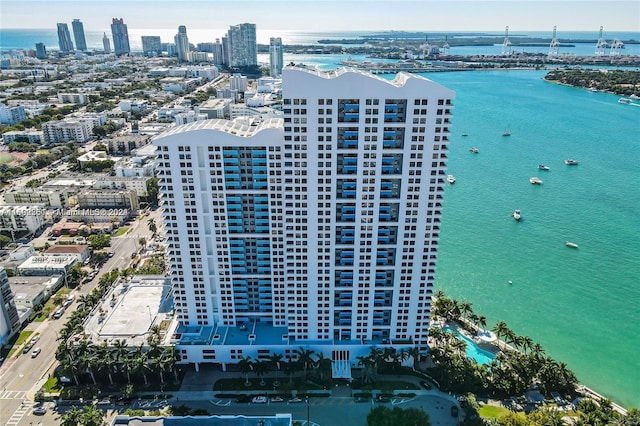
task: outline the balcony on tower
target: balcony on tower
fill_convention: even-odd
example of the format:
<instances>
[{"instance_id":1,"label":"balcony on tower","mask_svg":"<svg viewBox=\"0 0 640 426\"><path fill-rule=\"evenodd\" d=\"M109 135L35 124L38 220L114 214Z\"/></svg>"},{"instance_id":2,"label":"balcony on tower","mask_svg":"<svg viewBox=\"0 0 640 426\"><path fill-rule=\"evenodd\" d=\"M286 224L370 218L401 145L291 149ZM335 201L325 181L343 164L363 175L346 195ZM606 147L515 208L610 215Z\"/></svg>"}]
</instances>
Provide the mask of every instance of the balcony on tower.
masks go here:
<instances>
[{"instance_id":1,"label":"balcony on tower","mask_svg":"<svg viewBox=\"0 0 640 426\"><path fill-rule=\"evenodd\" d=\"M383 131L383 149L404 149L404 142L405 128L385 127Z\"/></svg>"},{"instance_id":2,"label":"balcony on tower","mask_svg":"<svg viewBox=\"0 0 640 426\"><path fill-rule=\"evenodd\" d=\"M337 149L358 149L358 127L338 127L337 142Z\"/></svg>"},{"instance_id":3,"label":"balcony on tower","mask_svg":"<svg viewBox=\"0 0 640 426\"><path fill-rule=\"evenodd\" d=\"M394 270L376 270L375 277L375 287L388 287L393 286L394 276Z\"/></svg>"},{"instance_id":4,"label":"balcony on tower","mask_svg":"<svg viewBox=\"0 0 640 426\"><path fill-rule=\"evenodd\" d=\"M356 210L355 203L336 203L336 222L355 222Z\"/></svg>"},{"instance_id":5,"label":"balcony on tower","mask_svg":"<svg viewBox=\"0 0 640 426\"><path fill-rule=\"evenodd\" d=\"M355 227L345 227L337 226L336 229L335 240L336 244L346 244L353 245L355 241Z\"/></svg>"},{"instance_id":6,"label":"balcony on tower","mask_svg":"<svg viewBox=\"0 0 640 426\"><path fill-rule=\"evenodd\" d=\"M336 195L338 199L353 199L356 197L357 189L357 183L355 179L351 180L339 179L337 180Z\"/></svg>"},{"instance_id":7,"label":"balcony on tower","mask_svg":"<svg viewBox=\"0 0 640 426\"><path fill-rule=\"evenodd\" d=\"M382 174L402 174L402 170L403 154L387 154L382 156Z\"/></svg>"},{"instance_id":8,"label":"balcony on tower","mask_svg":"<svg viewBox=\"0 0 640 426\"><path fill-rule=\"evenodd\" d=\"M335 256L336 254L335 261L335 266L353 266L354 262L354 251L351 247L350 249L336 249Z\"/></svg>"},{"instance_id":9,"label":"balcony on tower","mask_svg":"<svg viewBox=\"0 0 640 426\"><path fill-rule=\"evenodd\" d=\"M384 123L402 123L406 121L406 111L407 103L406 99L388 99L385 101L384 112Z\"/></svg>"},{"instance_id":10,"label":"balcony on tower","mask_svg":"<svg viewBox=\"0 0 640 426\"><path fill-rule=\"evenodd\" d=\"M357 154L338 154L337 161L337 174L355 175L357 172L357 163L358 161Z\"/></svg>"},{"instance_id":11,"label":"balcony on tower","mask_svg":"<svg viewBox=\"0 0 640 426\"><path fill-rule=\"evenodd\" d=\"M380 192L380 198L386 199L391 198L399 198L401 190L401 179L384 179L381 181Z\"/></svg>"},{"instance_id":12,"label":"balcony on tower","mask_svg":"<svg viewBox=\"0 0 640 426\"><path fill-rule=\"evenodd\" d=\"M379 209L379 214L378 218L380 222L397 222L399 214L399 203L381 203Z\"/></svg>"},{"instance_id":13,"label":"balcony on tower","mask_svg":"<svg viewBox=\"0 0 640 426\"><path fill-rule=\"evenodd\" d=\"M343 123L357 123L359 120L359 99L338 99L338 122Z\"/></svg>"}]
</instances>

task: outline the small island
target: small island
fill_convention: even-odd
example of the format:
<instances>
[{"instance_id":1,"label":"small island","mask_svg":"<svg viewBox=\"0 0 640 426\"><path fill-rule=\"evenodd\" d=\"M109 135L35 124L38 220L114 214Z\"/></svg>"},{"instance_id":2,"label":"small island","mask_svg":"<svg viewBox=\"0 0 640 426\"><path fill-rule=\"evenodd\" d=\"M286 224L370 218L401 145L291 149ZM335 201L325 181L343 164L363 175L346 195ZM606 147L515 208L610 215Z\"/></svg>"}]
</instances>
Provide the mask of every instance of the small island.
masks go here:
<instances>
[{"instance_id":1,"label":"small island","mask_svg":"<svg viewBox=\"0 0 640 426\"><path fill-rule=\"evenodd\" d=\"M611 93L622 96L640 96L640 71L629 70L587 69L558 69L549 72L545 77L545 80L575 87L585 88L589 90L603 92Z\"/></svg>"}]
</instances>

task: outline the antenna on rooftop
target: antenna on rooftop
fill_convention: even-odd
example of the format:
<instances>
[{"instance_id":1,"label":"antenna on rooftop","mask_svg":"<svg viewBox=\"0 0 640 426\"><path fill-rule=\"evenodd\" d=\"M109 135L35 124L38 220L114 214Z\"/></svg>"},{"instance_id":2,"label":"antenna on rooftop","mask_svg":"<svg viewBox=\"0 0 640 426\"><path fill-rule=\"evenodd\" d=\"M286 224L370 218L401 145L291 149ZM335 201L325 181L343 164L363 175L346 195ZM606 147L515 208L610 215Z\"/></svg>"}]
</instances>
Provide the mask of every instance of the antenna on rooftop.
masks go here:
<instances>
[{"instance_id":1,"label":"antenna on rooftop","mask_svg":"<svg viewBox=\"0 0 640 426\"><path fill-rule=\"evenodd\" d=\"M603 36L603 26L600 26L599 37L596 47L595 52L595 56L604 56L606 51L607 43L604 39Z\"/></svg>"},{"instance_id":2,"label":"antenna on rooftop","mask_svg":"<svg viewBox=\"0 0 640 426\"><path fill-rule=\"evenodd\" d=\"M554 57L558 56L558 53L560 45L559 39L556 36L556 32L557 28L555 25L553 28L553 34L552 39L550 43L548 56L550 57Z\"/></svg>"},{"instance_id":3,"label":"antenna on rooftop","mask_svg":"<svg viewBox=\"0 0 640 426\"><path fill-rule=\"evenodd\" d=\"M505 33L505 37L502 46L502 55L507 56L511 55L511 42L509 41L508 34L509 28L510 27L506 26Z\"/></svg>"}]
</instances>

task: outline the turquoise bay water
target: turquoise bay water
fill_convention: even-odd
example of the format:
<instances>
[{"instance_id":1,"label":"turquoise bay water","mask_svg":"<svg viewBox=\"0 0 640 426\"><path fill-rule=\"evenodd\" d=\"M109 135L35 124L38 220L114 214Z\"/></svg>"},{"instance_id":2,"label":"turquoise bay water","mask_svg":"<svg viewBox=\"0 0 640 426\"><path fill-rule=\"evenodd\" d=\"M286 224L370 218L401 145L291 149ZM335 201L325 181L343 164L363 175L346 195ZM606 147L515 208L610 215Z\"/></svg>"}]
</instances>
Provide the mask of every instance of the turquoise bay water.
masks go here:
<instances>
[{"instance_id":1,"label":"turquoise bay water","mask_svg":"<svg viewBox=\"0 0 640 426\"><path fill-rule=\"evenodd\" d=\"M490 364L495 357L495 355L480 348L476 345L474 341L465 336L459 332L455 328L447 327L443 327L442 330L447 331L451 331L455 332L458 338L463 340L466 344L465 352L467 357L475 360L479 364Z\"/></svg>"},{"instance_id":2,"label":"turquoise bay water","mask_svg":"<svg viewBox=\"0 0 640 426\"><path fill-rule=\"evenodd\" d=\"M436 286L452 297L472 302L476 312L486 315L490 324L503 319L517 334L526 335L541 343L552 357L569 365L581 382L626 407L640 407L640 196L640 107L619 104L616 96L585 91L543 82L545 72L529 71L434 73L425 76L457 91L449 158L449 170L458 180L446 189L436 282ZM521 209L523 219L516 223L509 214L516 208ZM542 178L543 186L531 185L527 180L534 175ZM579 166L565 166L562 161L567 158L579 159ZM568 240L578 243L579 249L568 248L563 243ZM551 166L551 171L539 171L536 166L541 163ZM510 138L500 135L506 127L512 129ZM472 154L467 149L473 146L479 148L479 154Z\"/></svg>"}]
</instances>

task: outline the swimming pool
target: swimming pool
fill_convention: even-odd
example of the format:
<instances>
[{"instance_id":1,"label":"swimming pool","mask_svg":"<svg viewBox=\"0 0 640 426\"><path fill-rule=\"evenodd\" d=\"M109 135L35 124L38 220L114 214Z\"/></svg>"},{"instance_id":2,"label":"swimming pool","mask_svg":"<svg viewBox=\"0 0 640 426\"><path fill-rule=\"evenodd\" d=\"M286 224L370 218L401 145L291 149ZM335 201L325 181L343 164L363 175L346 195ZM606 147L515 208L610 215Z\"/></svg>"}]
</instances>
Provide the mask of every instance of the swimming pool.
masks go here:
<instances>
[{"instance_id":1,"label":"swimming pool","mask_svg":"<svg viewBox=\"0 0 640 426\"><path fill-rule=\"evenodd\" d=\"M466 350L465 350L467 357L475 360L479 364L490 364L495 357L496 356L492 353L484 350L478 347L474 341L463 335L456 329L451 327L445 327L441 330L457 333L456 334L460 340L461 338L466 344Z\"/></svg>"}]
</instances>

